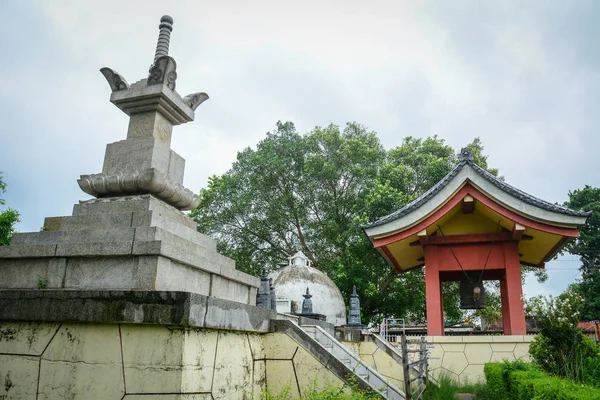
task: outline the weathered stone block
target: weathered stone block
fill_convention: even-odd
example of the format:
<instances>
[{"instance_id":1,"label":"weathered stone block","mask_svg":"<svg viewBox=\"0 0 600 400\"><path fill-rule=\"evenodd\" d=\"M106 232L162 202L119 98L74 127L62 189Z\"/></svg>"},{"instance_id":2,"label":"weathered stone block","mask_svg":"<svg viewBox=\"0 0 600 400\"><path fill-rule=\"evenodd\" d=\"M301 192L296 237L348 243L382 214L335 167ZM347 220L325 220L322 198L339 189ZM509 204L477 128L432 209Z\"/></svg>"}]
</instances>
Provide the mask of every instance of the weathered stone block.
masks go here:
<instances>
[{"instance_id":1,"label":"weathered stone block","mask_svg":"<svg viewBox=\"0 0 600 400\"><path fill-rule=\"evenodd\" d=\"M136 212L145 212L150 208L152 199L159 201L159 200L150 195L132 195L130 196L125 196L108 198L94 199L80 202L79 204L75 204L73 208L73 215L109 213Z\"/></svg>"},{"instance_id":2,"label":"weathered stone block","mask_svg":"<svg viewBox=\"0 0 600 400\"><path fill-rule=\"evenodd\" d=\"M234 281L256 288L260 285L260 278L247 274L238 270L234 269L234 264L230 269L229 266L221 267L220 271L220 275ZM254 298L255 300L255 292L253 293Z\"/></svg>"},{"instance_id":3,"label":"weathered stone block","mask_svg":"<svg viewBox=\"0 0 600 400\"><path fill-rule=\"evenodd\" d=\"M39 357L16 355L0 354L0 381L2 384L0 391L0 398L4 400L35 400L36 397L38 379Z\"/></svg>"},{"instance_id":4,"label":"weathered stone block","mask_svg":"<svg viewBox=\"0 0 600 400\"><path fill-rule=\"evenodd\" d=\"M51 258L25 259L13 258L15 259L0 259L0 289L7 289L28 288L33 289L38 287L42 281L46 282L47 288L55 288L60 287L65 273L61 272L59 268L53 268L54 264Z\"/></svg>"},{"instance_id":5,"label":"weathered stone block","mask_svg":"<svg viewBox=\"0 0 600 400\"><path fill-rule=\"evenodd\" d=\"M403 386L397 386L403 379L403 371L400 364L399 364L387 354L379 348L373 355L374 360L377 367L377 371L386 378L391 379L396 386L401 388Z\"/></svg>"},{"instance_id":6,"label":"weathered stone block","mask_svg":"<svg viewBox=\"0 0 600 400\"><path fill-rule=\"evenodd\" d=\"M287 359L291 360L295 353L298 347L298 343L285 334L279 333L273 333L264 336L264 343L265 359Z\"/></svg>"},{"instance_id":7,"label":"weathered stone block","mask_svg":"<svg viewBox=\"0 0 600 400\"><path fill-rule=\"evenodd\" d=\"M54 232L35 232L19 233L15 233L12 238L10 247L17 245L55 245L61 242L64 233L59 231Z\"/></svg>"},{"instance_id":8,"label":"weathered stone block","mask_svg":"<svg viewBox=\"0 0 600 400\"><path fill-rule=\"evenodd\" d=\"M92 256L110 256L127 255L131 254L131 242L110 242L108 243L80 243L58 244L56 248L56 256L63 257Z\"/></svg>"},{"instance_id":9,"label":"weathered stone block","mask_svg":"<svg viewBox=\"0 0 600 400\"><path fill-rule=\"evenodd\" d=\"M261 395L265 392L267 388L266 383L267 385L266 376L266 361L264 360L253 361L253 390L252 394L254 399L259 399Z\"/></svg>"},{"instance_id":10,"label":"weathered stone block","mask_svg":"<svg viewBox=\"0 0 600 400\"><path fill-rule=\"evenodd\" d=\"M60 231L62 226L62 222L64 217L46 217L44 221L43 230L47 232L54 231Z\"/></svg>"},{"instance_id":11,"label":"weathered stone block","mask_svg":"<svg viewBox=\"0 0 600 400\"><path fill-rule=\"evenodd\" d=\"M135 138L137 139L125 140L108 144L106 150L102 173L109 175L118 175L124 172L129 172L143 170L150 168L154 168L159 171L164 173L168 173L169 167L170 149L168 143L152 138Z\"/></svg>"},{"instance_id":12,"label":"weathered stone block","mask_svg":"<svg viewBox=\"0 0 600 400\"><path fill-rule=\"evenodd\" d=\"M215 359L215 368L212 391L213 399L246 399L251 396L252 386L252 376L250 368L254 367L249 344L245 335L238 333L220 331L218 340L217 351Z\"/></svg>"},{"instance_id":13,"label":"weathered stone block","mask_svg":"<svg viewBox=\"0 0 600 400\"><path fill-rule=\"evenodd\" d=\"M275 395L280 394L285 389L289 390L290 398L299 398L300 394L293 365L291 360L266 360L266 372L267 388L269 392Z\"/></svg>"},{"instance_id":14,"label":"weathered stone block","mask_svg":"<svg viewBox=\"0 0 600 400\"><path fill-rule=\"evenodd\" d=\"M65 287L70 288L93 289L116 289L127 290L132 288L141 289L154 289L153 282L148 282L148 278L140 281L138 278L138 257L78 257L68 259L65 281ZM152 283L152 285L146 286L140 286L144 284ZM145 275L152 272L144 271Z\"/></svg>"},{"instance_id":15,"label":"weathered stone block","mask_svg":"<svg viewBox=\"0 0 600 400\"><path fill-rule=\"evenodd\" d=\"M170 161L168 174L173 181L180 184L184 184L183 183L185 164L185 159L175 152L176 151L170 150Z\"/></svg>"},{"instance_id":16,"label":"weathered stone block","mask_svg":"<svg viewBox=\"0 0 600 400\"><path fill-rule=\"evenodd\" d=\"M301 395L305 395L307 391L311 389L317 381L321 388L328 385L342 386L344 382L332 373L331 371L318 361L302 347L298 347L297 351L293 358L294 370L297 379L297 383L300 389Z\"/></svg>"},{"instance_id":17,"label":"weathered stone block","mask_svg":"<svg viewBox=\"0 0 600 400\"><path fill-rule=\"evenodd\" d=\"M51 257L55 255L56 251L56 244L32 245L11 245L9 246L0 246L0 268L4 268L1 259L21 259L19 261L25 261L24 259L43 257Z\"/></svg>"},{"instance_id":18,"label":"weathered stone block","mask_svg":"<svg viewBox=\"0 0 600 400\"><path fill-rule=\"evenodd\" d=\"M247 333L251 351L254 360L265 359L264 335L259 335Z\"/></svg>"},{"instance_id":19,"label":"weathered stone block","mask_svg":"<svg viewBox=\"0 0 600 400\"><path fill-rule=\"evenodd\" d=\"M103 325L63 324L54 338L42 356L39 381L39 399L76 398L121 399L124 394L124 387L121 356L120 336L117 325Z\"/></svg>"},{"instance_id":20,"label":"weathered stone block","mask_svg":"<svg viewBox=\"0 0 600 400\"><path fill-rule=\"evenodd\" d=\"M269 329L269 322L271 318L275 318L276 313L274 311L216 298L212 297L207 297L207 310L204 322L205 326L235 330L261 332L267 332Z\"/></svg>"},{"instance_id":21,"label":"weathered stone block","mask_svg":"<svg viewBox=\"0 0 600 400\"><path fill-rule=\"evenodd\" d=\"M155 217L156 213L152 211L151 224L154 226L140 226L136 228L136 241L180 241L184 244L190 242L204 248L209 252L216 253L216 242L211 238L198 232L194 229L188 227L181 224L167 221L162 222L163 217L159 215ZM134 224L140 220L141 213L136 213L134 216Z\"/></svg>"},{"instance_id":22,"label":"weathered stone block","mask_svg":"<svg viewBox=\"0 0 600 400\"><path fill-rule=\"evenodd\" d=\"M147 326L123 325L121 329L123 341L123 358L128 392L137 393L165 393L210 392L213 373L218 332L195 329L187 329L169 328L161 326L151 327Z\"/></svg>"},{"instance_id":23,"label":"weathered stone block","mask_svg":"<svg viewBox=\"0 0 600 400\"><path fill-rule=\"evenodd\" d=\"M158 257L159 261L156 273L155 289L167 291L172 290L183 291L202 294L208 296L210 293L211 277L210 273L182 264L164 257ZM223 295L218 297L226 298Z\"/></svg>"},{"instance_id":24,"label":"weathered stone block","mask_svg":"<svg viewBox=\"0 0 600 400\"><path fill-rule=\"evenodd\" d=\"M129 228L132 226L132 212L124 212L126 213L94 214L80 215L65 217L64 218L61 224L61 231L77 231L95 229L108 230L112 229Z\"/></svg>"},{"instance_id":25,"label":"weathered stone block","mask_svg":"<svg viewBox=\"0 0 600 400\"><path fill-rule=\"evenodd\" d=\"M60 325L58 324L39 323L35 322L27 323L5 322L0 323L0 354L14 354L40 356L56 332Z\"/></svg>"},{"instance_id":26,"label":"weathered stone block","mask_svg":"<svg viewBox=\"0 0 600 400\"><path fill-rule=\"evenodd\" d=\"M249 298L249 287L245 285L226 279L225 279L218 275L212 275L211 295L220 298L243 303L247 303Z\"/></svg>"}]
</instances>

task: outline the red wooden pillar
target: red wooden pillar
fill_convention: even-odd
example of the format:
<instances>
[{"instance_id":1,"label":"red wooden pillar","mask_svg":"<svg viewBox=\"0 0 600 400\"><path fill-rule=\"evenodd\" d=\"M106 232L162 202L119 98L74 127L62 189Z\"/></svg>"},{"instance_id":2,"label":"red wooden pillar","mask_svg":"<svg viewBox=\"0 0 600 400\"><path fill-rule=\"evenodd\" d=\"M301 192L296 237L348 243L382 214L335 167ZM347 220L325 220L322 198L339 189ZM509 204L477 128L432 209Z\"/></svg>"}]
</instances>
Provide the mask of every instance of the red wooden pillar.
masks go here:
<instances>
[{"instance_id":1,"label":"red wooden pillar","mask_svg":"<svg viewBox=\"0 0 600 400\"><path fill-rule=\"evenodd\" d=\"M426 262L425 269L426 291L427 330L428 336L443 336L444 334L442 293L439 270L439 261L438 257L437 246L426 246L424 250Z\"/></svg>"},{"instance_id":2,"label":"red wooden pillar","mask_svg":"<svg viewBox=\"0 0 600 400\"><path fill-rule=\"evenodd\" d=\"M522 287L520 263L517 242L504 242L505 269L505 279L501 283L502 307L504 318L504 335L526 335L526 326L523 301L522 298Z\"/></svg>"},{"instance_id":3,"label":"red wooden pillar","mask_svg":"<svg viewBox=\"0 0 600 400\"><path fill-rule=\"evenodd\" d=\"M504 334L507 335L511 335L511 331L510 314L508 310L508 296L506 284L506 280L504 278L500 280L501 307L502 307L503 324Z\"/></svg>"}]
</instances>

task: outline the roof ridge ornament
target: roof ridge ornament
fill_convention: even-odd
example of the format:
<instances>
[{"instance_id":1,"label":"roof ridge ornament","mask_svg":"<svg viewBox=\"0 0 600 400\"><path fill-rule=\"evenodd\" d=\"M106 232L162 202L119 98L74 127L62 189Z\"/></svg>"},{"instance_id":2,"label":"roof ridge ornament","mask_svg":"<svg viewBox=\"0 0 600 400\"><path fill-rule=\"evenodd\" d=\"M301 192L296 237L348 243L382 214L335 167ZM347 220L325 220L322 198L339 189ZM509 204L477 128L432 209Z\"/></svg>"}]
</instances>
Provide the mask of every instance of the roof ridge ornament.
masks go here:
<instances>
[{"instance_id":1,"label":"roof ridge ornament","mask_svg":"<svg viewBox=\"0 0 600 400\"><path fill-rule=\"evenodd\" d=\"M464 162L472 162L474 159L474 154L470 148L469 147L465 147L460 150L459 157L459 161Z\"/></svg>"}]
</instances>

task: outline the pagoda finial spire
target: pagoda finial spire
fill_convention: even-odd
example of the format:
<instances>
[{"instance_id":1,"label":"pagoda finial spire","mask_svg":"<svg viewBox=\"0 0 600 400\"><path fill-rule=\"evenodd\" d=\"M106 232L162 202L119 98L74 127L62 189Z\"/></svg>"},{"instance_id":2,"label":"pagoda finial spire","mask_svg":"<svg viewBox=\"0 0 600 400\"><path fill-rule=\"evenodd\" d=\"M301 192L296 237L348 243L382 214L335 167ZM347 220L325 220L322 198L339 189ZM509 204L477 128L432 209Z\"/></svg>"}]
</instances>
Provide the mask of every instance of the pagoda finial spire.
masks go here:
<instances>
[{"instance_id":1,"label":"pagoda finial spire","mask_svg":"<svg viewBox=\"0 0 600 400\"><path fill-rule=\"evenodd\" d=\"M168 15L163 15L160 21L159 28L159 34L154 58L154 62L156 62L158 58L169 55L170 36L173 29L173 18Z\"/></svg>"},{"instance_id":2,"label":"pagoda finial spire","mask_svg":"<svg viewBox=\"0 0 600 400\"><path fill-rule=\"evenodd\" d=\"M98 198L150 194L181 210L189 210L199 206L199 197L183 186L184 160L170 148L173 126L183 124L194 120L196 108L209 97L205 92L195 92L183 97L176 92L177 68L176 61L169 54L170 37L173 27L173 19L166 14L160 19L158 39L153 63L150 67L147 78L130 84L112 68L102 67L101 72L107 80L112 91L110 101L130 117L126 140L108 144L103 169L101 174L82 175L78 182L83 191Z\"/></svg>"}]
</instances>

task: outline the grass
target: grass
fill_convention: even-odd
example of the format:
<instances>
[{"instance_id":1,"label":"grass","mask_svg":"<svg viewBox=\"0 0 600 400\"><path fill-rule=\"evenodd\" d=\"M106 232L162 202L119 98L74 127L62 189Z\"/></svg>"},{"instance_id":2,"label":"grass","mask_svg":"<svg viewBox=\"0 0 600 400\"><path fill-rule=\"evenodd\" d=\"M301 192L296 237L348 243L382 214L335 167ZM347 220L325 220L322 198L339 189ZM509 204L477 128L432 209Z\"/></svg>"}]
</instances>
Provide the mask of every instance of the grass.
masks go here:
<instances>
[{"instance_id":1,"label":"grass","mask_svg":"<svg viewBox=\"0 0 600 400\"><path fill-rule=\"evenodd\" d=\"M450 374L441 373L437 379L439 385L434 385L433 383L429 383L428 387L425 393L424 400L455 400L458 393L470 393L475 394L477 400L484 400L488 399L488 391L485 383L472 383L458 384Z\"/></svg>"}]
</instances>

